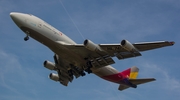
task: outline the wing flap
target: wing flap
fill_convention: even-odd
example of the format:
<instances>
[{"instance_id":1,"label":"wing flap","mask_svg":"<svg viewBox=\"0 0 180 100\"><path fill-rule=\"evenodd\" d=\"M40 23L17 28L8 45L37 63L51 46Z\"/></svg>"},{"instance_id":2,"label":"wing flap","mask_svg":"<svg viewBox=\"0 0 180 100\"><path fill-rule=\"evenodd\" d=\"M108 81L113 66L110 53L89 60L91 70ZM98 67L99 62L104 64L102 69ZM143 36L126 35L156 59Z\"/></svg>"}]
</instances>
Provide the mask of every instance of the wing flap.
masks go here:
<instances>
[{"instance_id":1,"label":"wing flap","mask_svg":"<svg viewBox=\"0 0 180 100\"><path fill-rule=\"evenodd\" d=\"M95 67L102 67L108 65L116 63L114 61L110 56L106 55L106 56L95 58L91 58L92 65Z\"/></svg>"},{"instance_id":2,"label":"wing flap","mask_svg":"<svg viewBox=\"0 0 180 100\"><path fill-rule=\"evenodd\" d=\"M120 52L115 55L119 60L122 59L134 57L140 56L142 55L138 52L135 52L131 53L133 52L129 52L125 51L127 52Z\"/></svg>"},{"instance_id":3,"label":"wing flap","mask_svg":"<svg viewBox=\"0 0 180 100\"><path fill-rule=\"evenodd\" d=\"M69 80L67 79L59 82L61 83L61 84L65 86L68 86Z\"/></svg>"}]
</instances>

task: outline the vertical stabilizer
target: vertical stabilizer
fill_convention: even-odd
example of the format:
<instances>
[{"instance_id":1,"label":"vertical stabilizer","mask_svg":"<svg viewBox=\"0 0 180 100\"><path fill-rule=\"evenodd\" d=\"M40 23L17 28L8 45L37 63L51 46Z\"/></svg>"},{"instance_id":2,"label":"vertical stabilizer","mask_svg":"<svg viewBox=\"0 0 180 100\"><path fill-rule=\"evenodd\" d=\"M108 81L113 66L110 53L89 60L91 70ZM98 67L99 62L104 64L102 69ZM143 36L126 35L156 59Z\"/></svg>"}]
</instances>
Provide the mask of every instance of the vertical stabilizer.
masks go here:
<instances>
[{"instance_id":1,"label":"vertical stabilizer","mask_svg":"<svg viewBox=\"0 0 180 100\"><path fill-rule=\"evenodd\" d=\"M118 89L121 91L126 89L130 87L135 88L137 88L137 85L153 81L157 80L153 78L136 79L138 74L139 69L138 68L134 66L135 67L132 67L128 69L121 72L121 73L124 77L124 80L120 84Z\"/></svg>"},{"instance_id":2,"label":"vertical stabilizer","mask_svg":"<svg viewBox=\"0 0 180 100\"><path fill-rule=\"evenodd\" d=\"M138 74L139 69L136 67L131 67L131 70L129 79L136 79Z\"/></svg>"},{"instance_id":3,"label":"vertical stabilizer","mask_svg":"<svg viewBox=\"0 0 180 100\"><path fill-rule=\"evenodd\" d=\"M124 77L131 79L136 79L136 78L138 74L139 69L136 67L134 66L130 68L121 72L122 73Z\"/></svg>"}]
</instances>

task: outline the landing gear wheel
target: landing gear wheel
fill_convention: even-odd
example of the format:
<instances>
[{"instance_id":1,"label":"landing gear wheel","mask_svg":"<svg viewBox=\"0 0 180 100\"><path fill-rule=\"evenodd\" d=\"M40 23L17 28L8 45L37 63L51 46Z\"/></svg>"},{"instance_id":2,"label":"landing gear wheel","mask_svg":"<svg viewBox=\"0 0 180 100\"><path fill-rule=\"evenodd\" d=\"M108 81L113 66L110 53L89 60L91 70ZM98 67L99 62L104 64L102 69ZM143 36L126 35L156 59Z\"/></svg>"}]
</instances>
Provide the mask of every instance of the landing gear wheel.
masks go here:
<instances>
[{"instance_id":1,"label":"landing gear wheel","mask_svg":"<svg viewBox=\"0 0 180 100\"><path fill-rule=\"evenodd\" d=\"M86 75L82 70L81 75L81 76L85 76Z\"/></svg>"},{"instance_id":2,"label":"landing gear wheel","mask_svg":"<svg viewBox=\"0 0 180 100\"><path fill-rule=\"evenodd\" d=\"M29 36L27 36L23 39L26 41L29 40Z\"/></svg>"},{"instance_id":3,"label":"landing gear wheel","mask_svg":"<svg viewBox=\"0 0 180 100\"><path fill-rule=\"evenodd\" d=\"M89 62L86 62L86 64L89 69L93 67L91 61L87 61Z\"/></svg>"},{"instance_id":4,"label":"landing gear wheel","mask_svg":"<svg viewBox=\"0 0 180 100\"><path fill-rule=\"evenodd\" d=\"M88 74L92 73L92 70L89 69L88 72Z\"/></svg>"},{"instance_id":5,"label":"landing gear wheel","mask_svg":"<svg viewBox=\"0 0 180 100\"><path fill-rule=\"evenodd\" d=\"M72 70L68 70L68 73L71 78L73 75L73 74Z\"/></svg>"},{"instance_id":6,"label":"landing gear wheel","mask_svg":"<svg viewBox=\"0 0 180 100\"><path fill-rule=\"evenodd\" d=\"M137 85L133 84L132 85L133 88L137 88Z\"/></svg>"},{"instance_id":7,"label":"landing gear wheel","mask_svg":"<svg viewBox=\"0 0 180 100\"><path fill-rule=\"evenodd\" d=\"M92 68L93 67L91 61L88 61L86 62L87 68L85 71L89 74L92 73L91 67Z\"/></svg>"}]
</instances>

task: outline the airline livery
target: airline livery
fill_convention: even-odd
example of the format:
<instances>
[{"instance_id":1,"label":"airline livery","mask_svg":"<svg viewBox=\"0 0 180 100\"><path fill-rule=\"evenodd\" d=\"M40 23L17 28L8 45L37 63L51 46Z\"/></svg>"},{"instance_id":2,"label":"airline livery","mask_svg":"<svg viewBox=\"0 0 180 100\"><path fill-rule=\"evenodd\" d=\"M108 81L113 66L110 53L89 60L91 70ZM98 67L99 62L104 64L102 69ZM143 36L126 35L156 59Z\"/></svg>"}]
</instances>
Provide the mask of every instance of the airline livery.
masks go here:
<instances>
[{"instance_id":1,"label":"airline livery","mask_svg":"<svg viewBox=\"0 0 180 100\"><path fill-rule=\"evenodd\" d=\"M60 82L62 85L67 86L69 82L73 82L72 81L75 76L77 78L81 76L86 76L85 72L89 73L87 74L93 73L98 76L106 80L119 84L119 89L121 91L130 87L137 88L137 85L156 80L153 78L148 78L138 79L136 78L138 74L139 69L136 67L132 67L124 71L120 72L111 66L110 65L115 63L112 57L117 57L119 60L134 57L141 56L140 52L167 46L172 46L175 42L164 41L148 42L144 42L131 44L128 40L122 40L120 44L95 44L90 40L86 39L83 44L77 44L63 33L47 23L41 19L33 15L15 12L11 12L10 15L12 19L19 28L26 34L25 41L29 40L29 36L48 47L48 48L54 52L54 63L49 61L44 61L44 67L53 70L57 71L57 73L51 73L49 76L50 79Z\"/></svg>"}]
</instances>

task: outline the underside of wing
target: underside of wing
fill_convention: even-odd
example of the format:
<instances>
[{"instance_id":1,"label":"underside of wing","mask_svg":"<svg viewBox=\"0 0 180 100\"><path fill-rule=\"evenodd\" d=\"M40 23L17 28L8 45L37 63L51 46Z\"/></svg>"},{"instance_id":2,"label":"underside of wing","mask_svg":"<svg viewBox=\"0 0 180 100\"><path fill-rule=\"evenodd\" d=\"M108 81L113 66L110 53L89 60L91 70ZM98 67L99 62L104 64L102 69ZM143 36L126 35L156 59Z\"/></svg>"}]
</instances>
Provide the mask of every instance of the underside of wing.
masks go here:
<instances>
[{"instance_id":1,"label":"underside of wing","mask_svg":"<svg viewBox=\"0 0 180 100\"><path fill-rule=\"evenodd\" d=\"M175 42L171 41L173 42L165 41L158 41L154 42L144 42L132 44L140 51L145 51L159 48L167 46L171 46L175 44Z\"/></svg>"},{"instance_id":2,"label":"underside of wing","mask_svg":"<svg viewBox=\"0 0 180 100\"><path fill-rule=\"evenodd\" d=\"M112 55L111 55L108 53L104 51L92 51L88 49L87 50L83 44L79 44L77 45L66 45L67 48L71 49L71 51L78 55L83 59L88 59L86 60L92 61L90 62L94 65L92 66L98 67L102 67L108 65L113 64L115 63L113 59L112 60ZM80 63L79 65L81 65ZM85 64L84 66L86 66Z\"/></svg>"},{"instance_id":3,"label":"underside of wing","mask_svg":"<svg viewBox=\"0 0 180 100\"><path fill-rule=\"evenodd\" d=\"M96 67L102 67L107 65L114 64L115 63L112 57L117 57L120 61L120 59L124 59L134 57L141 56L141 55L140 51L144 51L154 49L163 47L168 46L170 46L174 44L174 42L163 41L153 42L144 42L131 44L130 42L126 40L122 40L120 44L96 44L89 40L85 40L84 43L85 44L80 44L70 45L64 44L63 46L69 50L74 54L78 55L79 57L83 59L87 59L92 62L92 64ZM76 65L85 65L85 63L78 62L80 63Z\"/></svg>"},{"instance_id":4,"label":"underside of wing","mask_svg":"<svg viewBox=\"0 0 180 100\"><path fill-rule=\"evenodd\" d=\"M63 45L69 49L71 49L71 51L79 55L81 55L81 57L90 59L92 61L97 65L101 65L105 66L106 65L113 64L114 62L112 58L110 57L117 57L119 59L124 59L138 56L142 56L141 55L137 49L128 41L127 40L123 40L120 44L96 44L89 40L87 40L83 43L85 44L68 45Z\"/></svg>"}]
</instances>

